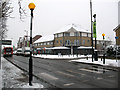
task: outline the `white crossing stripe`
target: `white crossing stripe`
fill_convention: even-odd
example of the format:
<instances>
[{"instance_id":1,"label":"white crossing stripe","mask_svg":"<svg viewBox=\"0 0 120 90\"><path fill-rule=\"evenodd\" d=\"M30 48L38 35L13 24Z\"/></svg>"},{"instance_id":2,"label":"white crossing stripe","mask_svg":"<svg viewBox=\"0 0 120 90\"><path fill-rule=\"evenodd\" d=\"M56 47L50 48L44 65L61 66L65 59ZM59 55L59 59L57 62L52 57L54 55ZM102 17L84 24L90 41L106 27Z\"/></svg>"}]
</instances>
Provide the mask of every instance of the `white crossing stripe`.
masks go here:
<instances>
[{"instance_id":1,"label":"white crossing stripe","mask_svg":"<svg viewBox=\"0 0 120 90\"><path fill-rule=\"evenodd\" d=\"M56 78L56 77L51 75L47 73L40 73L39 75L46 78L46 79L53 80L58 80L58 78Z\"/></svg>"},{"instance_id":2,"label":"white crossing stripe","mask_svg":"<svg viewBox=\"0 0 120 90\"><path fill-rule=\"evenodd\" d=\"M99 80L103 79L104 78L98 77L96 78Z\"/></svg>"},{"instance_id":3,"label":"white crossing stripe","mask_svg":"<svg viewBox=\"0 0 120 90\"><path fill-rule=\"evenodd\" d=\"M71 77L75 77L75 76L70 74L59 71L56 71L57 73L65 75Z\"/></svg>"},{"instance_id":4,"label":"white crossing stripe","mask_svg":"<svg viewBox=\"0 0 120 90\"><path fill-rule=\"evenodd\" d=\"M82 68L78 70L85 71L95 73L103 73L103 72L92 70L87 69L83 68Z\"/></svg>"},{"instance_id":5,"label":"white crossing stripe","mask_svg":"<svg viewBox=\"0 0 120 90\"><path fill-rule=\"evenodd\" d=\"M65 70L72 73L74 73L82 75L87 75L79 72L77 72L70 70Z\"/></svg>"},{"instance_id":6,"label":"white crossing stripe","mask_svg":"<svg viewBox=\"0 0 120 90\"><path fill-rule=\"evenodd\" d=\"M64 84L64 86L69 86L75 84L73 83L67 83L69 84Z\"/></svg>"}]
</instances>

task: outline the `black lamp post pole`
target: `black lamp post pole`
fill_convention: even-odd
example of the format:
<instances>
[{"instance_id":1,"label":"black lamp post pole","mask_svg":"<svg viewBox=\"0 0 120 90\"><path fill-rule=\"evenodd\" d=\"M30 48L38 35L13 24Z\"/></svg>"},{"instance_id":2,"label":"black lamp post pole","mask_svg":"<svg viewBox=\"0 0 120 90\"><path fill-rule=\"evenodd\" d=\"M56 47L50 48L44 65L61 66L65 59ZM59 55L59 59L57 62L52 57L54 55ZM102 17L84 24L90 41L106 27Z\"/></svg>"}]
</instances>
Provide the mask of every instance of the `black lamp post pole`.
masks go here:
<instances>
[{"instance_id":1,"label":"black lamp post pole","mask_svg":"<svg viewBox=\"0 0 120 90\"><path fill-rule=\"evenodd\" d=\"M33 13L33 9L29 9L31 10L31 16L30 29L30 53L29 66L29 85L32 86L32 70L33 72L32 64L33 66L32 59L32 25Z\"/></svg>"},{"instance_id":2,"label":"black lamp post pole","mask_svg":"<svg viewBox=\"0 0 120 90\"><path fill-rule=\"evenodd\" d=\"M104 42L105 37L103 35L103 52L104 50L103 55L103 64L105 64L105 40Z\"/></svg>"},{"instance_id":3,"label":"black lamp post pole","mask_svg":"<svg viewBox=\"0 0 120 90\"><path fill-rule=\"evenodd\" d=\"M95 39L95 54L94 52L95 56L94 54L95 61L98 61L98 57L97 48L97 43L96 36L97 38L96 27L96 14L94 14L93 17L94 17L93 30L94 35L93 35Z\"/></svg>"},{"instance_id":4,"label":"black lamp post pole","mask_svg":"<svg viewBox=\"0 0 120 90\"><path fill-rule=\"evenodd\" d=\"M93 46L93 28L92 15L92 1L90 0L90 8L91 20L91 39L92 51L92 63L93 61L93 57L94 53Z\"/></svg>"}]
</instances>

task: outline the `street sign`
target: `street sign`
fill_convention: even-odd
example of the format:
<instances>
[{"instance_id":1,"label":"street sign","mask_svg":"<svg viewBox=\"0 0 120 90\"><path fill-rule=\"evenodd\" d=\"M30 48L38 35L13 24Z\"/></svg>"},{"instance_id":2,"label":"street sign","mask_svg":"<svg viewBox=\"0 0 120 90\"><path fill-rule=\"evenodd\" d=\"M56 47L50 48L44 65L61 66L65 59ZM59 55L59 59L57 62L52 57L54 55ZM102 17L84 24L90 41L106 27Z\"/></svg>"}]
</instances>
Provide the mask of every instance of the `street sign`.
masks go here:
<instances>
[{"instance_id":1,"label":"street sign","mask_svg":"<svg viewBox=\"0 0 120 90\"><path fill-rule=\"evenodd\" d=\"M93 38L96 38L96 22L93 22Z\"/></svg>"},{"instance_id":2,"label":"street sign","mask_svg":"<svg viewBox=\"0 0 120 90\"><path fill-rule=\"evenodd\" d=\"M116 39L118 39L117 35L115 38Z\"/></svg>"},{"instance_id":3,"label":"street sign","mask_svg":"<svg viewBox=\"0 0 120 90\"><path fill-rule=\"evenodd\" d=\"M2 45L11 45L12 43L12 41L10 40L2 40Z\"/></svg>"}]
</instances>

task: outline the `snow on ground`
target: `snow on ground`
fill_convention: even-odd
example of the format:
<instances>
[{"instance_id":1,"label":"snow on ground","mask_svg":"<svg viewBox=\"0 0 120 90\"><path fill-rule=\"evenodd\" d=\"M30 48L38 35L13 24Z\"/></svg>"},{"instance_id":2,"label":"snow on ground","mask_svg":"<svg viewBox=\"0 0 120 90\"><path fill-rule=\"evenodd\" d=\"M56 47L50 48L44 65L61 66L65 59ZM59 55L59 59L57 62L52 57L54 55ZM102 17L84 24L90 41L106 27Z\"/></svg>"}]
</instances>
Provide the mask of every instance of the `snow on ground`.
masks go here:
<instances>
[{"instance_id":1,"label":"snow on ground","mask_svg":"<svg viewBox=\"0 0 120 90\"><path fill-rule=\"evenodd\" d=\"M101 65L108 66L120 67L120 60L116 60L118 61L110 59L105 59L105 64L103 64L103 60L100 59L102 58L98 58L98 61L93 61L93 63L91 58L87 59L89 60L85 59L74 60L70 60L70 62L74 62L72 61L76 62L80 62L89 63L97 64Z\"/></svg>"},{"instance_id":2,"label":"snow on ground","mask_svg":"<svg viewBox=\"0 0 120 90\"><path fill-rule=\"evenodd\" d=\"M44 55L40 54L42 55L33 55L33 57L45 58L54 59L67 59L68 60L69 58L71 63L72 62L74 61L75 62L79 62L90 63L104 65L118 67L120 67L120 60L119 60L105 59L105 64L103 64L103 59L102 61L100 57L98 60L99 61L93 61L93 63L91 58L88 58L92 56L90 55L85 56L83 55L77 55L79 56L75 55L74 56L72 55ZM78 59L76 60L74 60L74 59ZM84 58L86 59L81 59ZM72 61L71 59L73 59ZM88 59L88 60L87 61L87 59Z\"/></svg>"},{"instance_id":3,"label":"snow on ground","mask_svg":"<svg viewBox=\"0 0 120 90\"><path fill-rule=\"evenodd\" d=\"M18 68L6 60L2 57L2 82L3 86L2 84L3 88L43 88L43 85L39 84L35 84L37 83L33 84L35 83L32 84L36 86L29 86L28 83L28 78L23 71Z\"/></svg>"},{"instance_id":4,"label":"snow on ground","mask_svg":"<svg viewBox=\"0 0 120 90\"><path fill-rule=\"evenodd\" d=\"M47 55L42 54L38 55L33 55L33 57L45 58L54 59L73 59L77 58L75 59L80 58L87 57L91 57L91 55L87 56L81 55L76 56L78 55L60 55L62 54L56 55Z\"/></svg>"}]
</instances>

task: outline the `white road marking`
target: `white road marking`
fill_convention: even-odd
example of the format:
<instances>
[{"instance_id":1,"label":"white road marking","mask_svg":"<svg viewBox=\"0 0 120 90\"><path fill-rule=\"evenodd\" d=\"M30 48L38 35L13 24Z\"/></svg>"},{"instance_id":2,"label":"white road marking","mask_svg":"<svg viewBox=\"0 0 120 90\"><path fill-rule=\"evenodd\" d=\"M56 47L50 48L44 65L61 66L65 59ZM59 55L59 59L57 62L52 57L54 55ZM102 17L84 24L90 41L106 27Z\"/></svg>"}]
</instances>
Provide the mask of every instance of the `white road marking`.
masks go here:
<instances>
[{"instance_id":1,"label":"white road marking","mask_svg":"<svg viewBox=\"0 0 120 90\"><path fill-rule=\"evenodd\" d=\"M73 83L67 83L69 84L64 84L64 86L69 86L75 84Z\"/></svg>"},{"instance_id":2,"label":"white road marking","mask_svg":"<svg viewBox=\"0 0 120 90\"><path fill-rule=\"evenodd\" d=\"M72 73L74 73L82 75L87 75L79 72L77 72L70 70L65 70Z\"/></svg>"},{"instance_id":3,"label":"white road marking","mask_svg":"<svg viewBox=\"0 0 120 90\"><path fill-rule=\"evenodd\" d=\"M102 73L103 73L103 72L91 70L83 68L82 68L78 70L85 71L95 73L100 73L98 74Z\"/></svg>"},{"instance_id":4,"label":"white road marking","mask_svg":"<svg viewBox=\"0 0 120 90\"><path fill-rule=\"evenodd\" d=\"M111 77L111 78L115 76L113 75L107 77Z\"/></svg>"},{"instance_id":5,"label":"white road marking","mask_svg":"<svg viewBox=\"0 0 120 90\"><path fill-rule=\"evenodd\" d=\"M65 75L71 77L75 77L75 76L70 74L59 71L56 71L57 73Z\"/></svg>"},{"instance_id":6,"label":"white road marking","mask_svg":"<svg viewBox=\"0 0 120 90\"><path fill-rule=\"evenodd\" d=\"M58 80L58 78L56 78L56 77L51 75L47 73L40 73L39 75L46 78L46 79L53 80Z\"/></svg>"},{"instance_id":7,"label":"white road marking","mask_svg":"<svg viewBox=\"0 0 120 90\"><path fill-rule=\"evenodd\" d=\"M98 77L96 78L99 80L103 79L104 78Z\"/></svg>"},{"instance_id":8,"label":"white road marking","mask_svg":"<svg viewBox=\"0 0 120 90\"><path fill-rule=\"evenodd\" d=\"M93 69L97 69L99 71L110 71L105 69L106 70L98 68L91 68Z\"/></svg>"}]
</instances>

